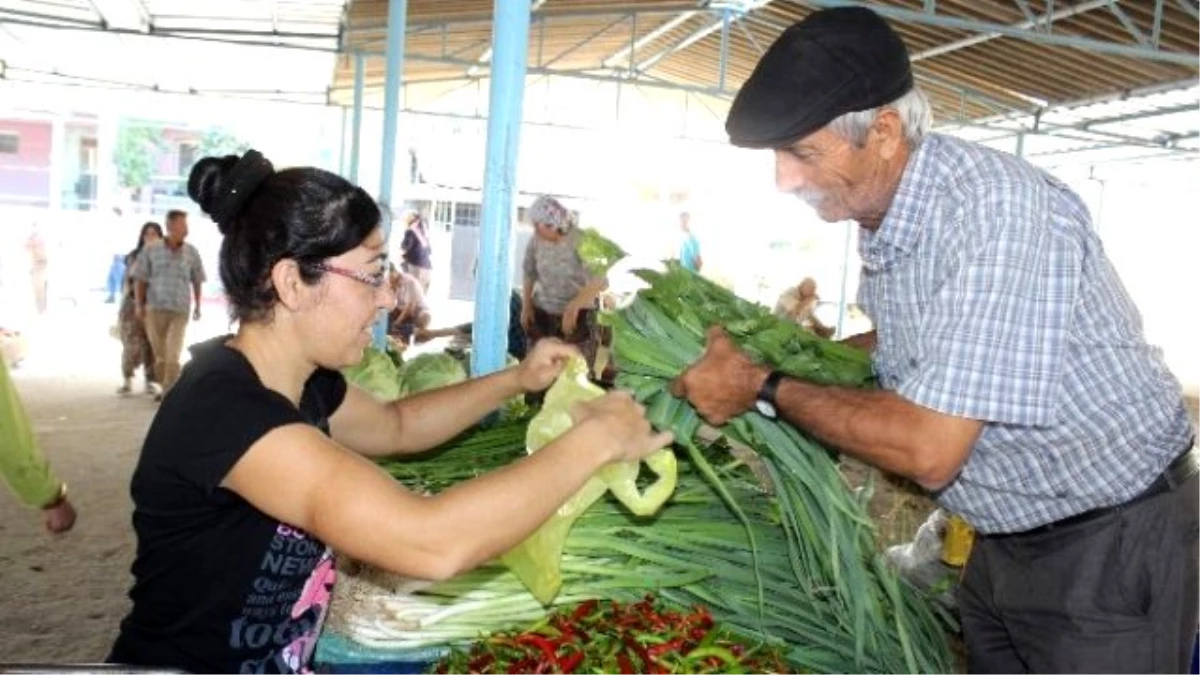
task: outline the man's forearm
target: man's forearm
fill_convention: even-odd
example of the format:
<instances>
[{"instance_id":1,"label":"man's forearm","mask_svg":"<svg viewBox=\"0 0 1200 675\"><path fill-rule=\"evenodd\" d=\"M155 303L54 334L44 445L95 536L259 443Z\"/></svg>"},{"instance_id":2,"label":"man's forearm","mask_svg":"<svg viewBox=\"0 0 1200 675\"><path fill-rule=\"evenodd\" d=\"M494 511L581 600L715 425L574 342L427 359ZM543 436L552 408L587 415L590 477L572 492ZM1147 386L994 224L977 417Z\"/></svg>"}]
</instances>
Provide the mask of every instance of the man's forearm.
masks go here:
<instances>
[{"instance_id":1,"label":"man's forearm","mask_svg":"<svg viewBox=\"0 0 1200 675\"><path fill-rule=\"evenodd\" d=\"M197 282L193 282L193 295L196 307L197 306L198 308L201 302L202 288L201 283Z\"/></svg>"},{"instance_id":2,"label":"man's forearm","mask_svg":"<svg viewBox=\"0 0 1200 675\"><path fill-rule=\"evenodd\" d=\"M825 443L874 466L912 479L928 489L939 489L952 480L967 457L981 426L978 422L944 415L915 404L890 391L853 389L818 385L785 377L777 391L777 406L781 417Z\"/></svg>"},{"instance_id":3,"label":"man's forearm","mask_svg":"<svg viewBox=\"0 0 1200 675\"><path fill-rule=\"evenodd\" d=\"M840 341L843 344L858 348L868 352L874 352L876 345L876 331L873 330L868 332L855 335L846 338Z\"/></svg>"}]
</instances>

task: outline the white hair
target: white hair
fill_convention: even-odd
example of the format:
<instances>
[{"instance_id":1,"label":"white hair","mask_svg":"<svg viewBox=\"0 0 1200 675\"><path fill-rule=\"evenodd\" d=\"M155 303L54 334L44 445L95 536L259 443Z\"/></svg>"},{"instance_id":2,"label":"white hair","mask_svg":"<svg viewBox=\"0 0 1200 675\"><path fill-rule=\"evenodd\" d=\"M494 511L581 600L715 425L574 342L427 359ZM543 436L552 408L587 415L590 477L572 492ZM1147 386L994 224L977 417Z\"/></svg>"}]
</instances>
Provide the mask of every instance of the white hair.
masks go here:
<instances>
[{"instance_id":1,"label":"white hair","mask_svg":"<svg viewBox=\"0 0 1200 675\"><path fill-rule=\"evenodd\" d=\"M931 128L933 119L932 111L927 97L915 84L909 91L894 101L872 109L847 113L833 120L827 125L829 129L857 147L861 147L865 144L869 130L880 110L887 107L895 110L901 119L904 136L911 146L918 145Z\"/></svg>"}]
</instances>

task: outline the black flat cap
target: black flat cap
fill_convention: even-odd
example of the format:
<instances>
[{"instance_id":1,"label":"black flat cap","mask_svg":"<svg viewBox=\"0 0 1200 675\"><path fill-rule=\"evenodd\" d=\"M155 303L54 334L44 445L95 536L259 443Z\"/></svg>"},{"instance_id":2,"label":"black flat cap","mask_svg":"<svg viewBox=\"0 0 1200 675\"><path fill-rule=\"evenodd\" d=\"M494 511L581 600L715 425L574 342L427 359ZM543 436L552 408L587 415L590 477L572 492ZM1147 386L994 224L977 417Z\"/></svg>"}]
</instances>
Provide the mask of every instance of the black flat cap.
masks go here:
<instances>
[{"instance_id":1,"label":"black flat cap","mask_svg":"<svg viewBox=\"0 0 1200 675\"><path fill-rule=\"evenodd\" d=\"M783 148L817 130L843 114L874 108L891 102L912 89L913 81L909 57L903 42L879 15L865 7L839 7L814 12L789 28L771 45L735 98L724 126L733 145L751 148Z\"/></svg>"}]
</instances>

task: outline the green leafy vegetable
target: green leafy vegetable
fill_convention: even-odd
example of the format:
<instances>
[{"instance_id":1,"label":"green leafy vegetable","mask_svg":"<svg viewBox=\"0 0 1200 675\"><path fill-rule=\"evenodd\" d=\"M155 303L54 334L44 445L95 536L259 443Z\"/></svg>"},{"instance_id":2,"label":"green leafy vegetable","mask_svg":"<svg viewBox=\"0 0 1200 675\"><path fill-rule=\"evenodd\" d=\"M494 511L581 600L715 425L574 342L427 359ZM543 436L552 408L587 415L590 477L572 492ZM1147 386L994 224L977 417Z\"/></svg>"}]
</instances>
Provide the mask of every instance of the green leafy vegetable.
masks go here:
<instances>
[{"instance_id":1,"label":"green leafy vegetable","mask_svg":"<svg viewBox=\"0 0 1200 675\"><path fill-rule=\"evenodd\" d=\"M400 373L400 396L408 396L420 392L447 386L467 379L467 373L461 362L453 356L443 353L426 353L414 357L406 361Z\"/></svg>"},{"instance_id":2,"label":"green leafy vegetable","mask_svg":"<svg viewBox=\"0 0 1200 675\"><path fill-rule=\"evenodd\" d=\"M400 372L398 368L396 359L389 350L380 350L369 346L364 352L363 358L357 365L342 369L342 372L348 383L353 384L369 392L379 399L386 401L395 400L401 396Z\"/></svg>"},{"instance_id":3,"label":"green leafy vegetable","mask_svg":"<svg viewBox=\"0 0 1200 675\"><path fill-rule=\"evenodd\" d=\"M582 236L576 250L585 267L592 276L604 276L614 264L627 255L625 251L618 245L600 234L592 228L581 228Z\"/></svg>"}]
</instances>

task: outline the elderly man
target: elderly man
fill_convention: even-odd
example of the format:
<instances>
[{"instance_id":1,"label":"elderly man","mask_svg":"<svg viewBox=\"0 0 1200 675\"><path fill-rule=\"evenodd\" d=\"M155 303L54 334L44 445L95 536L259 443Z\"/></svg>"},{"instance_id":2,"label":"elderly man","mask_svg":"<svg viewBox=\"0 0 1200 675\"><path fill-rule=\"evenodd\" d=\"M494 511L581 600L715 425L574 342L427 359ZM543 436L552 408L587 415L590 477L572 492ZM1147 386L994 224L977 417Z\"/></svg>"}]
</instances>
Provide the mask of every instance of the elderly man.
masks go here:
<instances>
[{"instance_id":1,"label":"elderly man","mask_svg":"<svg viewBox=\"0 0 1200 675\"><path fill-rule=\"evenodd\" d=\"M774 151L777 187L804 199L825 221L857 221L863 269L859 298L877 330L853 342L871 350L881 389L866 391L814 385L754 364L715 328L706 354L673 385L711 421L719 424L765 400L786 421L852 456L913 479L934 493L941 505L965 518L981 533L963 577L959 600L971 671L1183 672L1197 628L1198 498L1194 436L1178 383L1145 339L1139 314L1106 255L1083 202L1059 180L1016 157L929 131L930 107L913 81L905 45L883 20L865 8L838 8L814 13L785 31L765 54L731 106L726 128L734 145Z\"/></svg>"}]
</instances>

